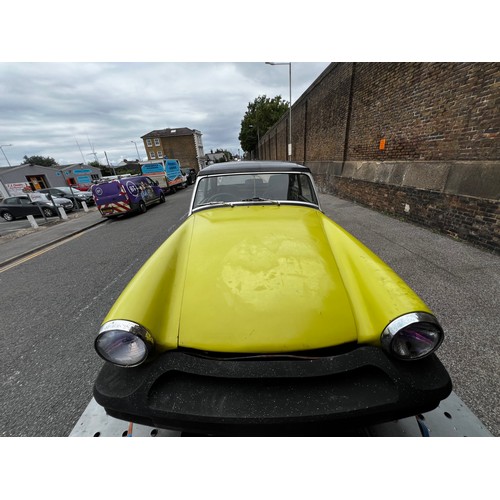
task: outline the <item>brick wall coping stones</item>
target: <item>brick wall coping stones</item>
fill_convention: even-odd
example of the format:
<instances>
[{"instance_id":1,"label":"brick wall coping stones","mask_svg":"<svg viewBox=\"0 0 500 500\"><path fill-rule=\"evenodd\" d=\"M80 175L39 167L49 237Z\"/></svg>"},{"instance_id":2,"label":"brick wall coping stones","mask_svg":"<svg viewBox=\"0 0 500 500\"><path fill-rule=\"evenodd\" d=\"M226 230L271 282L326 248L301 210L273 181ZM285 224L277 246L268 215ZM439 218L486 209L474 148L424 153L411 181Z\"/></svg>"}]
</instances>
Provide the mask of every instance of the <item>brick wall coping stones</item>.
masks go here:
<instances>
[{"instance_id":1,"label":"brick wall coping stones","mask_svg":"<svg viewBox=\"0 0 500 500\"><path fill-rule=\"evenodd\" d=\"M338 162L310 162L306 164L311 170L325 181L339 176L345 178L376 183L435 191L446 194L464 196L469 196L491 200L500 200L500 161L389 161L385 162L373 161L352 161Z\"/></svg>"}]
</instances>

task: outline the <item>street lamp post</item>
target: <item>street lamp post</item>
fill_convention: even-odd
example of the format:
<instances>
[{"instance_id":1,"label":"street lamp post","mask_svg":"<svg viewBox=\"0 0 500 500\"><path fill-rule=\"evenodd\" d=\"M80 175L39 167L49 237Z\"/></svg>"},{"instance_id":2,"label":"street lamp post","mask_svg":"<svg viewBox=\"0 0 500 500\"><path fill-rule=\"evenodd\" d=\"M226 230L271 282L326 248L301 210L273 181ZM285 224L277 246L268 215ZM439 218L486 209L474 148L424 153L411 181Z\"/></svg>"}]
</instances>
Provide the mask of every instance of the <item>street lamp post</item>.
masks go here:
<instances>
[{"instance_id":1,"label":"street lamp post","mask_svg":"<svg viewBox=\"0 0 500 500\"><path fill-rule=\"evenodd\" d=\"M134 143L138 157L139 158L137 158L139 162L140 160L140 156L137 145L135 141L131 140L132 143Z\"/></svg>"},{"instance_id":2,"label":"street lamp post","mask_svg":"<svg viewBox=\"0 0 500 500\"><path fill-rule=\"evenodd\" d=\"M270 62L266 62L266 64L273 65L289 65L289 130L288 153L288 161L292 161L292 113L291 109L292 105L291 82L291 70L292 64L291 62L285 63Z\"/></svg>"},{"instance_id":3,"label":"street lamp post","mask_svg":"<svg viewBox=\"0 0 500 500\"><path fill-rule=\"evenodd\" d=\"M9 166L11 166L11 165L3 149L5 147L12 146L12 144L7 144L9 145L0 145L0 149L1 149L4 156Z\"/></svg>"}]
</instances>

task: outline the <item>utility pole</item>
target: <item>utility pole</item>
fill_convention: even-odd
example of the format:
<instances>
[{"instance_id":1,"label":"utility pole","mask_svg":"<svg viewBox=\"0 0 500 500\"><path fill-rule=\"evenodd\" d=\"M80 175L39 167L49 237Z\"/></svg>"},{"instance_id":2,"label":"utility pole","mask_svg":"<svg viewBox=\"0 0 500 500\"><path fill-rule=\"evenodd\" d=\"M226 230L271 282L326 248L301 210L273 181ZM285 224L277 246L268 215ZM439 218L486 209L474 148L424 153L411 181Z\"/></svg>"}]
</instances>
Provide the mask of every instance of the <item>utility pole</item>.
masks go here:
<instances>
[{"instance_id":1,"label":"utility pole","mask_svg":"<svg viewBox=\"0 0 500 500\"><path fill-rule=\"evenodd\" d=\"M288 161L292 161L292 109L291 111L292 105L291 80L291 70L292 64L291 62L287 63L266 62L265 64L274 65L289 65L289 132L288 149L287 154L288 152Z\"/></svg>"},{"instance_id":2,"label":"utility pole","mask_svg":"<svg viewBox=\"0 0 500 500\"><path fill-rule=\"evenodd\" d=\"M9 166L11 166L11 165L3 149L4 147L8 147L13 145L12 144L8 144L6 145L0 145L0 149L1 149L4 156Z\"/></svg>"},{"instance_id":3,"label":"utility pole","mask_svg":"<svg viewBox=\"0 0 500 500\"><path fill-rule=\"evenodd\" d=\"M94 149L94 146L91 144L89 136L87 135L88 140L89 144L90 148L91 146L92 153L94 157L97 164L99 164L99 161L96 153Z\"/></svg>"},{"instance_id":4,"label":"utility pole","mask_svg":"<svg viewBox=\"0 0 500 500\"><path fill-rule=\"evenodd\" d=\"M140 163L141 159L138 149L137 144L135 141L131 140L132 143L134 143L136 149L137 155L137 159Z\"/></svg>"},{"instance_id":5,"label":"utility pole","mask_svg":"<svg viewBox=\"0 0 500 500\"><path fill-rule=\"evenodd\" d=\"M77 140L76 141L76 137L75 140L80 151L82 157L83 163L84 165L85 163L85 159L80 146Z\"/></svg>"},{"instance_id":6,"label":"utility pole","mask_svg":"<svg viewBox=\"0 0 500 500\"><path fill-rule=\"evenodd\" d=\"M107 155L106 151L104 151L104 152L108 166L109 167L113 170L113 175L117 176L116 175L116 172L114 167L110 165Z\"/></svg>"}]
</instances>

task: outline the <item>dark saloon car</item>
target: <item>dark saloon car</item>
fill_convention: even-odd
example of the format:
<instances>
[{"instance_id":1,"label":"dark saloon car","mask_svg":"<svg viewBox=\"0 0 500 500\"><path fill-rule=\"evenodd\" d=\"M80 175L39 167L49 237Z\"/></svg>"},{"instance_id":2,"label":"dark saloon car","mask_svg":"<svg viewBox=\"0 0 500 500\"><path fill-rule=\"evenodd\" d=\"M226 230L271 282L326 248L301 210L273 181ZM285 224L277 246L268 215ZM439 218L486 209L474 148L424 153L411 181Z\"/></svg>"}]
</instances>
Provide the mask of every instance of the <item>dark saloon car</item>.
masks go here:
<instances>
[{"instance_id":1,"label":"dark saloon car","mask_svg":"<svg viewBox=\"0 0 500 500\"><path fill-rule=\"evenodd\" d=\"M44 193L42 201L34 202L26 195L15 196L6 198L0 203L0 216L7 221L12 221L20 217L26 217L27 215L40 216L50 217L58 215L54 204L55 202L56 207L63 207L66 212L73 210L73 204L71 200L60 198L54 198L52 203Z\"/></svg>"},{"instance_id":2,"label":"dark saloon car","mask_svg":"<svg viewBox=\"0 0 500 500\"><path fill-rule=\"evenodd\" d=\"M37 191L38 192L52 195L53 196L61 198L66 198L72 200L74 205L80 208L82 207L82 200L88 205L94 205L94 200L91 191L81 191L75 188L70 187L66 186L62 186L58 187L45 188Z\"/></svg>"},{"instance_id":3,"label":"dark saloon car","mask_svg":"<svg viewBox=\"0 0 500 500\"><path fill-rule=\"evenodd\" d=\"M182 173L187 179L187 185L189 185L193 184L196 180L196 170L192 168L182 168Z\"/></svg>"}]
</instances>

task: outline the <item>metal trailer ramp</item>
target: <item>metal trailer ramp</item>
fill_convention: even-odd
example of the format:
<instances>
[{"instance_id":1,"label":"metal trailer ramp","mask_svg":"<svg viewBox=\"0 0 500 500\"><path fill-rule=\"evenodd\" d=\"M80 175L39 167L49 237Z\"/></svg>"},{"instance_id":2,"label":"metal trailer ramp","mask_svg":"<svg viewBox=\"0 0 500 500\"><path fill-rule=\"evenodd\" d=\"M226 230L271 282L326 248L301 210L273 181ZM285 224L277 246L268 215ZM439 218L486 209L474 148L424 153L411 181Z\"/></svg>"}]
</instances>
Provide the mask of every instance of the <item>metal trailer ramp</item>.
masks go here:
<instances>
[{"instance_id":1,"label":"metal trailer ramp","mask_svg":"<svg viewBox=\"0 0 500 500\"><path fill-rule=\"evenodd\" d=\"M395 421L371 426L361 429L357 436L388 437L492 437L492 435L457 395L453 391L448 398L442 401L437 409L424 414ZM110 417L105 412L104 408L99 405L92 399L72 431L69 437L181 437L183 433L176 431L156 428L138 424L131 425L127 422Z\"/></svg>"}]
</instances>

